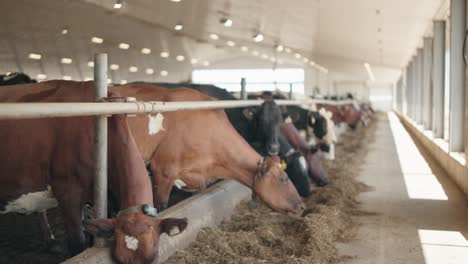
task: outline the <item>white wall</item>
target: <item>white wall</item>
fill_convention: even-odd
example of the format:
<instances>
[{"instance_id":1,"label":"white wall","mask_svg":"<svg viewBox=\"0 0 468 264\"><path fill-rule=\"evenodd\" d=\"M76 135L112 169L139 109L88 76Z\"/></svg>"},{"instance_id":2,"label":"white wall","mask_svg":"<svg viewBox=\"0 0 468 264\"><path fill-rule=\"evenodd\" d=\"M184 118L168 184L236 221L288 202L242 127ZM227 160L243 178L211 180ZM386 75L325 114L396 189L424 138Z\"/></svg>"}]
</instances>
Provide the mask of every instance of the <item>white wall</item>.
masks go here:
<instances>
[{"instance_id":1,"label":"white wall","mask_svg":"<svg viewBox=\"0 0 468 264\"><path fill-rule=\"evenodd\" d=\"M384 84L370 84L369 91L369 97L371 102L374 109L378 111L392 111L393 101L393 84L388 83L388 84L382 83Z\"/></svg>"}]
</instances>

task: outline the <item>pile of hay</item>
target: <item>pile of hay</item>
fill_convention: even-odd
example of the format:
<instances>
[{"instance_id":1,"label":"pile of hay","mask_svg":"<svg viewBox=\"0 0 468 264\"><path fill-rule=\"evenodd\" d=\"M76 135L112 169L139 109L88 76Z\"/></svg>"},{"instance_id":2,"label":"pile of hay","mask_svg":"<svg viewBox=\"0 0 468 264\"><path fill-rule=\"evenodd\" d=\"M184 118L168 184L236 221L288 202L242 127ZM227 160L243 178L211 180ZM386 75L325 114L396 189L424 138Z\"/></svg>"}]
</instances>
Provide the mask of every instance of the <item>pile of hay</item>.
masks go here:
<instances>
[{"instance_id":1,"label":"pile of hay","mask_svg":"<svg viewBox=\"0 0 468 264\"><path fill-rule=\"evenodd\" d=\"M295 220L273 211L264 205L256 209L250 209L247 201L240 204L231 219L222 223L219 227L207 228L200 231L195 242L191 244L189 248L179 251L164 263L169 264L188 264L211 263L227 264L236 263L289 263L293 264L306 263L313 264L336 263L348 257L340 255L335 244L352 238L356 235L357 224L353 221L352 216L360 213L356 198L359 193L368 190L368 186L355 180L366 155L368 144L373 141L376 122L372 122L370 126L366 128L360 127L343 135L341 143L336 146L336 161L324 161L324 167L331 181L328 186L316 189L312 197L305 201L307 207L302 220Z\"/></svg>"}]
</instances>

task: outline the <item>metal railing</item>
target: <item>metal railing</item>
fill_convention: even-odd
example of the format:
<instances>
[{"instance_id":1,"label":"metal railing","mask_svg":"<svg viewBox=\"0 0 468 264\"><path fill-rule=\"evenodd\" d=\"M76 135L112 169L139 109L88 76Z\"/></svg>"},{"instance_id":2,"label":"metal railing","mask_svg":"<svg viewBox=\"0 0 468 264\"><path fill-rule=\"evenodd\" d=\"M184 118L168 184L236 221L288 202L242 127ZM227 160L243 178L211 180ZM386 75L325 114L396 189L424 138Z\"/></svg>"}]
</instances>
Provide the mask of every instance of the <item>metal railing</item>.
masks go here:
<instances>
[{"instance_id":1,"label":"metal railing","mask_svg":"<svg viewBox=\"0 0 468 264\"><path fill-rule=\"evenodd\" d=\"M210 109L233 108L254 106L258 106L262 104L264 100L239 100L217 101L197 101L175 102L144 102L135 100L128 102L108 102L64 103L0 103L0 119L21 119L82 116L96 116L95 131L95 167L94 204L97 218L107 218L107 142L107 116L117 114L128 114L159 113L163 112L200 109ZM107 96L107 54L96 54L94 61L95 68L96 98L98 100ZM354 100L341 100L341 101L317 99L311 99L307 100L274 100L279 105L299 105L310 110L316 104L328 104L335 105L352 104ZM105 244L103 240L97 239L95 246L104 246Z\"/></svg>"},{"instance_id":2,"label":"metal railing","mask_svg":"<svg viewBox=\"0 0 468 264\"><path fill-rule=\"evenodd\" d=\"M0 119L20 119L39 118L62 117L87 116L123 114L132 114L157 113L173 111L203 109L237 108L241 107L258 106L262 104L264 100L227 100L223 101L191 101L169 102L150 101L146 102L141 101L121 102L70 103L0 103ZM274 100L279 105L301 105L307 108L317 104L341 105L348 104L352 104L354 100L346 100L338 101L318 99L311 99L309 100Z\"/></svg>"}]
</instances>

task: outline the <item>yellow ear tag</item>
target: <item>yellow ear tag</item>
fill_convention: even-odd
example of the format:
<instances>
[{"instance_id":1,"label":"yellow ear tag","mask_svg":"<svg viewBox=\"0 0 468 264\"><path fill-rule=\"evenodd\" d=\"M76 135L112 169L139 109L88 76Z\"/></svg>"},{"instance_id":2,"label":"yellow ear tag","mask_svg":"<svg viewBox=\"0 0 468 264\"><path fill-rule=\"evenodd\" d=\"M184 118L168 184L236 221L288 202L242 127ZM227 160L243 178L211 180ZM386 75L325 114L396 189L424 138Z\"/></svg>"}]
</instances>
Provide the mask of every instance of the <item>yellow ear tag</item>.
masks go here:
<instances>
[{"instance_id":1,"label":"yellow ear tag","mask_svg":"<svg viewBox=\"0 0 468 264\"><path fill-rule=\"evenodd\" d=\"M282 160L281 162L281 166L283 170L286 170L287 168L287 164L285 160Z\"/></svg>"},{"instance_id":2,"label":"yellow ear tag","mask_svg":"<svg viewBox=\"0 0 468 264\"><path fill-rule=\"evenodd\" d=\"M315 117L312 116L310 120L312 125L315 124L316 120Z\"/></svg>"}]
</instances>

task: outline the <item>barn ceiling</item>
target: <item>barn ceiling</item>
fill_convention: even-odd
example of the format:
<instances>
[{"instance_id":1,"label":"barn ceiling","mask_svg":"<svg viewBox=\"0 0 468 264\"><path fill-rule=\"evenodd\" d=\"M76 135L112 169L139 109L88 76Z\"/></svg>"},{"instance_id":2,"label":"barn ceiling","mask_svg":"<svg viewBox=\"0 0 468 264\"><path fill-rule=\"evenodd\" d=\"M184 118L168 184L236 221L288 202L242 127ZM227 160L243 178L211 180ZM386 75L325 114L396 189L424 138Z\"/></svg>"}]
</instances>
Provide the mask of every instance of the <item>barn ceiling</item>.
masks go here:
<instances>
[{"instance_id":1,"label":"barn ceiling","mask_svg":"<svg viewBox=\"0 0 468 264\"><path fill-rule=\"evenodd\" d=\"M363 65L367 61L371 66L377 81L393 81L399 76L399 70L408 60L424 35L430 34L430 24L433 19L447 15L448 6L446 0L352 0L182 0L178 3L167 0L124 0L122 9L113 9L114 0L1 0L0 9L5 10L0 18L0 72L21 70L35 77L39 74L46 74L48 79L66 76L79 80L91 78L93 69L87 65L95 52L108 52L109 63L118 65L118 69L110 70L110 76L113 82L137 80L153 80L178 81L188 79L192 68L226 66L232 61L236 61L236 67L278 67L298 66L326 72L340 80L365 80L369 77ZM264 41L256 44L251 37L258 33L264 34ZM232 27L225 27L219 21L224 18L230 18L233 22ZM40 60L28 59L30 52L42 55ZM91 43L92 36L103 39L103 44ZM62 58L72 58L72 64L63 64ZM127 50L118 48L120 43L130 44ZM183 25L182 31L175 31L174 26L179 23ZM287 49L279 52L274 48L280 44ZM159 56L164 50L169 53L168 59ZM142 48L151 49L151 54L142 54ZM138 67L136 73L129 70L130 66ZM220 38L213 40L209 34L215 34ZM68 29L67 34L62 34L62 29Z\"/></svg>"}]
</instances>

